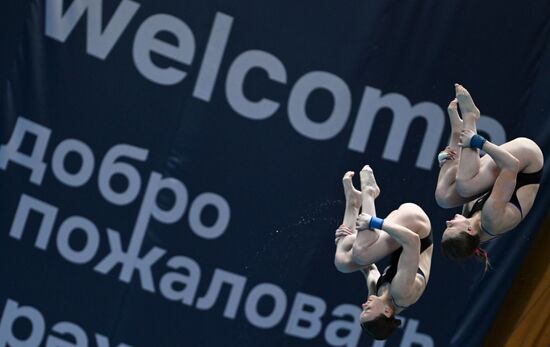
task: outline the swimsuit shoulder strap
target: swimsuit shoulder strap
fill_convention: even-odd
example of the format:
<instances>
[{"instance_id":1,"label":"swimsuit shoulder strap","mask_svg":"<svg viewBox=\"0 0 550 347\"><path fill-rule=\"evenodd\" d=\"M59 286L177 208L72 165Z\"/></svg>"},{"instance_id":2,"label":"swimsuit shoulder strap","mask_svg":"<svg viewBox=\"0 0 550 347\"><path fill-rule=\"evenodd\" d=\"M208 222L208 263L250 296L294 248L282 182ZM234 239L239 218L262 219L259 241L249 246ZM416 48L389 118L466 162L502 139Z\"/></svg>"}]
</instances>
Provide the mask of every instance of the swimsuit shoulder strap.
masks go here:
<instances>
[{"instance_id":1,"label":"swimsuit shoulder strap","mask_svg":"<svg viewBox=\"0 0 550 347\"><path fill-rule=\"evenodd\" d=\"M482 210L485 203L489 197L491 192L489 191L484 194L476 200L475 201L467 216L464 217L470 218L477 212Z\"/></svg>"}]
</instances>

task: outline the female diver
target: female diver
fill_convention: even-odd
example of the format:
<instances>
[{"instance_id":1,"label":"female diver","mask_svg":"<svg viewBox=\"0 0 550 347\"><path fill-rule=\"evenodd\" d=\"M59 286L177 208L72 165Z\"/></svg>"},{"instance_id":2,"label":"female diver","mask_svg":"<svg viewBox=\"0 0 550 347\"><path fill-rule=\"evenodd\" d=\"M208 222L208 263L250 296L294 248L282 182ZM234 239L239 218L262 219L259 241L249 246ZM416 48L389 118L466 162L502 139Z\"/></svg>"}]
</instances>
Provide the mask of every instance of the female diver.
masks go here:
<instances>
[{"instance_id":1,"label":"female diver","mask_svg":"<svg viewBox=\"0 0 550 347\"><path fill-rule=\"evenodd\" d=\"M489 265L487 253L479 247L480 243L492 240L517 226L530 211L538 191L544 162L542 151L532 140L525 138L517 138L499 146L492 143L476 133L476 124L480 117L480 113L467 90L456 83L455 88L456 98L449 104L448 111L452 132L449 146L437 156L441 167L435 194L437 203L443 208L451 208L463 205L462 214L455 215L453 219L447 222L447 227L442 236L442 248L444 255L454 260L464 260L473 255L485 262L485 271ZM480 158L479 153L481 149L487 154Z\"/></svg>"},{"instance_id":2,"label":"female diver","mask_svg":"<svg viewBox=\"0 0 550 347\"><path fill-rule=\"evenodd\" d=\"M429 280L431 261L433 251L430 219L418 205L406 202L383 219L376 217L374 202L380 192L372 171L369 166L365 166L360 173L362 193L355 189L352 182L353 172L347 172L343 178L343 183L346 200L346 208L342 225L336 231L336 241L335 265L339 271L346 273L361 270L366 279L369 295L367 301L361 305L363 309L359 318L363 330L373 338L383 340L389 337L400 324L395 315L417 302L424 291ZM381 275L374 263L391 254L390 264ZM362 204L362 214L358 214Z\"/></svg>"}]
</instances>

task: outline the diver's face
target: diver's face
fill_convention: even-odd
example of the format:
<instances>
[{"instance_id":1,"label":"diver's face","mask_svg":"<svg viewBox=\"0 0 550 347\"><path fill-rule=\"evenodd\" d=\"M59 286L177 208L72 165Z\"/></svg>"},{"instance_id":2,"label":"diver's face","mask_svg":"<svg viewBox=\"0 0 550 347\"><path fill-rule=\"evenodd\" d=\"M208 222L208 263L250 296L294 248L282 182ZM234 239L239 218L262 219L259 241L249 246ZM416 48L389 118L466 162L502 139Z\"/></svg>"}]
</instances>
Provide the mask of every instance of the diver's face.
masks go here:
<instances>
[{"instance_id":1,"label":"diver's face","mask_svg":"<svg viewBox=\"0 0 550 347\"><path fill-rule=\"evenodd\" d=\"M390 318L391 314L391 310L378 296L372 295L368 297L366 302L362 304L363 311L361 313L360 318L360 322L363 323L374 319L381 314L383 314Z\"/></svg>"},{"instance_id":2,"label":"diver's face","mask_svg":"<svg viewBox=\"0 0 550 347\"><path fill-rule=\"evenodd\" d=\"M465 231L471 234L471 224L469 219L460 214L456 214L452 220L446 221L447 227L443 233L442 240L443 240L457 236L460 232Z\"/></svg>"}]
</instances>

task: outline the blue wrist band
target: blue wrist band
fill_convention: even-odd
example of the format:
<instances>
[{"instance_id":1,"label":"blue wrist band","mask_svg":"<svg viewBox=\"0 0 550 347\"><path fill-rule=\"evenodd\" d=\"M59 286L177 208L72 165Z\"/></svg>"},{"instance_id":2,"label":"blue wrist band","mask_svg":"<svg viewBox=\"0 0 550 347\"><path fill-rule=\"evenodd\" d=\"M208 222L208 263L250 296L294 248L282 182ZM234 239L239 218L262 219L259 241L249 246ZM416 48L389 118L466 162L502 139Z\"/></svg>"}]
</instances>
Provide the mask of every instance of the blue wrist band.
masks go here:
<instances>
[{"instance_id":1,"label":"blue wrist band","mask_svg":"<svg viewBox=\"0 0 550 347\"><path fill-rule=\"evenodd\" d=\"M384 219L373 216L372 216L370 221L369 224L369 229L382 229Z\"/></svg>"},{"instance_id":2,"label":"blue wrist band","mask_svg":"<svg viewBox=\"0 0 550 347\"><path fill-rule=\"evenodd\" d=\"M472 148L476 148L481 150L486 141L486 139L480 135L476 134L471 138L470 143L470 147Z\"/></svg>"}]
</instances>

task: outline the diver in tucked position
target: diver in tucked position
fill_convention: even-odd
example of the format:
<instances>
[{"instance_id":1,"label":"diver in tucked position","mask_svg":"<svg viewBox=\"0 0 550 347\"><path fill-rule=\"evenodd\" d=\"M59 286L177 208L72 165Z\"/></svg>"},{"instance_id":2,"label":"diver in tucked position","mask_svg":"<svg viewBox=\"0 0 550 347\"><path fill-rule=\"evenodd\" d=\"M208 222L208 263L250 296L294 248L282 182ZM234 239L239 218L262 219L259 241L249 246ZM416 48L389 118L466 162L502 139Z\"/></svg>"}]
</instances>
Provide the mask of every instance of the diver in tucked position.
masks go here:
<instances>
[{"instance_id":1,"label":"diver in tucked position","mask_svg":"<svg viewBox=\"0 0 550 347\"><path fill-rule=\"evenodd\" d=\"M388 338L400 324L395 315L417 302L424 291L429 279L433 246L430 220L424 211L417 205L410 203L405 203L390 213L385 219L377 218L374 203L380 192L372 171L368 165L360 171L361 185L361 192L355 189L352 182L353 172L347 172L343 178L343 183L346 200L346 206L343 224L336 230L336 242L335 265L339 271L346 273L361 270L366 279L369 296L366 302L361 305L363 309L360 318L361 325L364 331L372 337L381 340ZM374 263L391 254L390 264L381 275ZM362 214L358 214L362 206Z\"/></svg>"},{"instance_id":2,"label":"diver in tucked position","mask_svg":"<svg viewBox=\"0 0 550 347\"><path fill-rule=\"evenodd\" d=\"M449 104L448 111L452 132L449 146L437 156L441 167L435 194L437 203L443 208L451 208L463 205L463 211L448 222L442 238L442 249L444 254L454 260L464 260L473 254L485 262L485 270L489 264L487 252L479 248L480 243L492 240L517 226L529 212L539 189L544 160L541 150L532 140L525 138L517 138L499 146L492 143L476 133L476 124L480 117L480 113L467 90L456 83L455 88L456 98ZM487 154L480 158L479 153L481 149ZM462 117L458 113L457 104Z\"/></svg>"}]
</instances>

